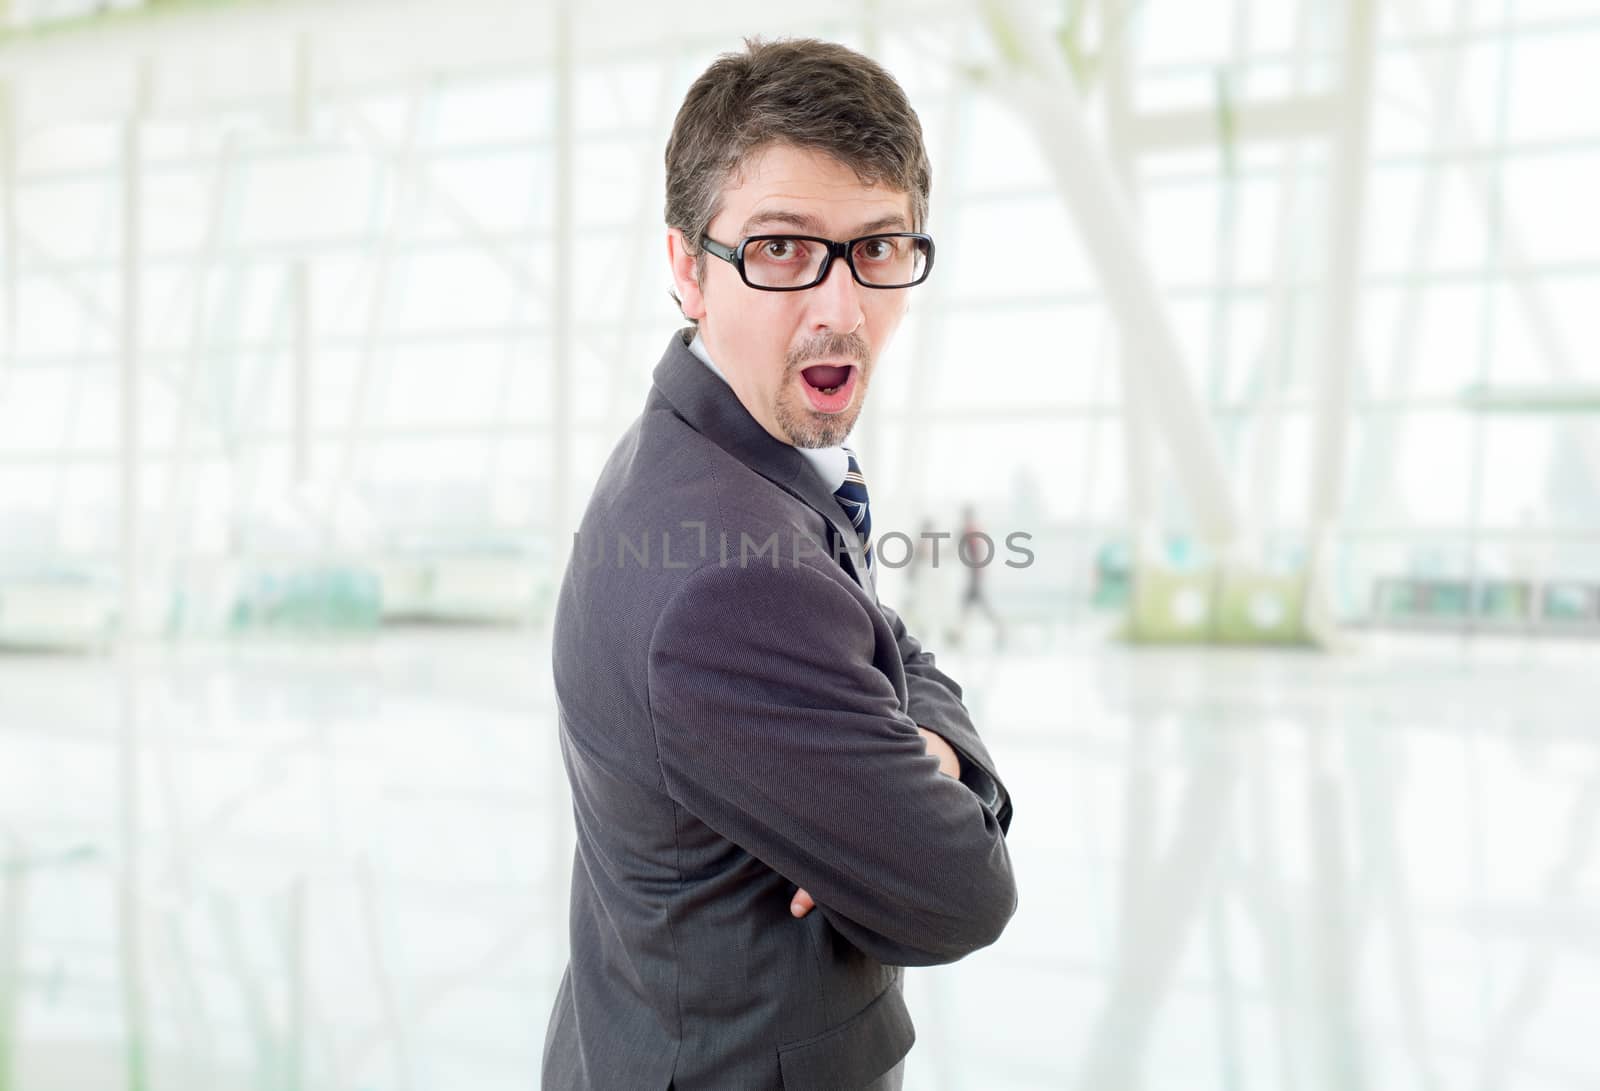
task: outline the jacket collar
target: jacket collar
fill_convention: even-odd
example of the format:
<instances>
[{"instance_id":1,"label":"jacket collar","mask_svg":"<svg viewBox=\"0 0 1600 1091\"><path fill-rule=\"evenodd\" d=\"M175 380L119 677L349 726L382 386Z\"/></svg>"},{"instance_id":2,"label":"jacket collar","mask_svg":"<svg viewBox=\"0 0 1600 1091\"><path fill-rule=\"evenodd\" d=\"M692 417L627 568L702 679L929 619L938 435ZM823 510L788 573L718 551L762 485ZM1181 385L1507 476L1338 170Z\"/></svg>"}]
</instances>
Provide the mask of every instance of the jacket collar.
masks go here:
<instances>
[{"instance_id":1,"label":"jacket collar","mask_svg":"<svg viewBox=\"0 0 1600 1091\"><path fill-rule=\"evenodd\" d=\"M835 496L796 448L775 438L749 413L730 386L712 372L688 347L695 330L687 327L674 333L653 372L654 390L691 426L751 469L797 497L826 518L850 551L843 561L846 568L875 599L873 573L865 573L860 539Z\"/></svg>"}]
</instances>

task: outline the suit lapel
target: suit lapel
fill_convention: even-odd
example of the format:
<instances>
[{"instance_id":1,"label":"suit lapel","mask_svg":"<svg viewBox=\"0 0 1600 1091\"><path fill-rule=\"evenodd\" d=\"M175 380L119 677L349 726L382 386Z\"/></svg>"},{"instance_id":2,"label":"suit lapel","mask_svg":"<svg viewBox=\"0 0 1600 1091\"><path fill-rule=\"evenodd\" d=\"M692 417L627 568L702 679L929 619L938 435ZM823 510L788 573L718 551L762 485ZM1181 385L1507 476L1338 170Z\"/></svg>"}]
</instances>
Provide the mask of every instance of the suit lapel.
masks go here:
<instances>
[{"instance_id":1,"label":"suit lapel","mask_svg":"<svg viewBox=\"0 0 1600 1091\"><path fill-rule=\"evenodd\" d=\"M687 348L692 329L676 331L653 373L654 387L695 430L708 437L752 469L807 504L826 518L849 551L841 560L847 571L876 599L874 574L865 568L860 538L834 495L796 448L773 437L750 415L729 385L712 372Z\"/></svg>"}]
</instances>

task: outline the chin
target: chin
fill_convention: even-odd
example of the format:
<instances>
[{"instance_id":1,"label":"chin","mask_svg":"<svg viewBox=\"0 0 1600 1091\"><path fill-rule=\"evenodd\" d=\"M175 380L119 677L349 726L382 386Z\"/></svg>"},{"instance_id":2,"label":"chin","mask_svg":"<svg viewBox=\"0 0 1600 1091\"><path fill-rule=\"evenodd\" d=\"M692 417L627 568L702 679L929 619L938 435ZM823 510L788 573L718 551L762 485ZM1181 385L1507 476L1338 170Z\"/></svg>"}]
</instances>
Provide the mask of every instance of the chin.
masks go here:
<instances>
[{"instance_id":1,"label":"chin","mask_svg":"<svg viewBox=\"0 0 1600 1091\"><path fill-rule=\"evenodd\" d=\"M858 387L849 405L834 413L822 412L796 398L782 396L774 406L777 422L793 446L804 448L816 448L838 446L850 435L864 406L867 383L858 380Z\"/></svg>"},{"instance_id":2,"label":"chin","mask_svg":"<svg viewBox=\"0 0 1600 1091\"><path fill-rule=\"evenodd\" d=\"M847 414L827 415L806 411L806 417L786 427L798 447L816 448L836 446L842 443L849 435L859 414L858 409Z\"/></svg>"}]
</instances>

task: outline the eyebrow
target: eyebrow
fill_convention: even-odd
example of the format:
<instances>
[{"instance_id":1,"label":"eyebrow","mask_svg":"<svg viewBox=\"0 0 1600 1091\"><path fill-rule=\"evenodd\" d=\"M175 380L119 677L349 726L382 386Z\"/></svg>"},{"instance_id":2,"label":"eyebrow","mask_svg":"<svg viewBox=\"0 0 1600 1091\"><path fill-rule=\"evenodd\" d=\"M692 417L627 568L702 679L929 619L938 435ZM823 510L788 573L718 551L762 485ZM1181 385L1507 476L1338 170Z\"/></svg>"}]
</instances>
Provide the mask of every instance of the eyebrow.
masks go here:
<instances>
[{"instance_id":1,"label":"eyebrow","mask_svg":"<svg viewBox=\"0 0 1600 1091\"><path fill-rule=\"evenodd\" d=\"M741 236L749 236L756 227L781 224L817 235L825 235L824 226L816 216L807 213L783 209L773 209L757 212L745 221L739 232ZM904 216L898 213L893 213L859 225L852 231L850 237L858 237L890 229L908 230Z\"/></svg>"}]
</instances>

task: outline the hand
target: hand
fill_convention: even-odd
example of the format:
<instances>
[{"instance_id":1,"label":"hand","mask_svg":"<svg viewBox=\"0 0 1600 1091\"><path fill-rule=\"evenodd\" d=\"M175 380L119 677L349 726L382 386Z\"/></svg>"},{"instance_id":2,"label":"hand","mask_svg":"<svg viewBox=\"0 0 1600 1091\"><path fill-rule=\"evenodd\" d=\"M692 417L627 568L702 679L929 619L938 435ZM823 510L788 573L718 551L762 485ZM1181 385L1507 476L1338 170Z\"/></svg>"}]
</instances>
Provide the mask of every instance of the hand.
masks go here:
<instances>
[{"instance_id":1,"label":"hand","mask_svg":"<svg viewBox=\"0 0 1600 1091\"><path fill-rule=\"evenodd\" d=\"M952 747L940 736L918 725L917 731L924 737L926 749L939 758L940 772L953 778L959 777L960 767L959 759ZM790 907L791 914L797 918L802 918L815 908L815 903L807 891L802 888L797 890Z\"/></svg>"},{"instance_id":2,"label":"hand","mask_svg":"<svg viewBox=\"0 0 1600 1091\"><path fill-rule=\"evenodd\" d=\"M959 758L951 746L940 736L925 728L918 726L917 730L924 738L928 752L939 758L940 772L953 778L959 778L960 770Z\"/></svg>"}]
</instances>

